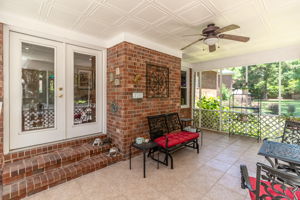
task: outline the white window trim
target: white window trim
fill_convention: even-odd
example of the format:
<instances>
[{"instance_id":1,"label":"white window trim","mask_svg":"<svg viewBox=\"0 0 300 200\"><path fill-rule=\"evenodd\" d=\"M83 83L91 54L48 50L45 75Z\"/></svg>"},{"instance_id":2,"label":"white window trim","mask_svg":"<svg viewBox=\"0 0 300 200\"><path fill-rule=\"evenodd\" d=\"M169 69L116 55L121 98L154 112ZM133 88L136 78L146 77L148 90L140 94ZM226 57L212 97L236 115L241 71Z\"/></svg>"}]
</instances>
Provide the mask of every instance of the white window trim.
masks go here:
<instances>
[{"instance_id":1,"label":"white window trim","mask_svg":"<svg viewBox=\"0 0 300 200\"><path fill-rule=\"evenodd\" d=\"M3 148L4 154L8 154L17 150L10 150L10 128L9 130L10 124L9 115L10 101L9 94L10 90L9 83L9 55L10 31L12 31L34 36L56 41L61 42L65 44L70 44L78 46L92 49L102 51L102 58L103 70L102 77L103 75L102 83L103 87L102 106L103 110L102 125L102 129L101 133L106 134L107 129L107 125L106 123L107 119L106 112L107 107L106 98L107 93L106 82L107 54L106 48L96 45L90 44L83 42L71 40L65 38L47 34L37 32L24 28L14 26L10 26L6 24L3 24L3 84L3 110L2 108L3 115ZM73 138L65 138L63 141L67 141L74 140L81 137L75 137ZM57 141L48 143L51 144L62 142L62 141ZM26 147L20 149L24 149L22 150L33 148L31 147ZM95 135L96 134L89 134L83 137ZM45 145L44 143L40 145L36 145L36 147Z\"/></svg>"},{"instance_id":2,"label":"white window trim","mask_svg":"<svg viewBox=\"0 0 300 200\"><path fill-rule=\"evenodd\" d=\"M187 104L183 105L181 105L181 108L190 108L190 68L185 67L181 67L181 71L185 71L187 76L186 79L187 85L186 90L187 88L187 94L186 92L187 98L186 96L187 102ZM181 90L181 86L180 84L180 88ZM181 82L180 83L181 85Z\"/></svg>"}]
</instances>

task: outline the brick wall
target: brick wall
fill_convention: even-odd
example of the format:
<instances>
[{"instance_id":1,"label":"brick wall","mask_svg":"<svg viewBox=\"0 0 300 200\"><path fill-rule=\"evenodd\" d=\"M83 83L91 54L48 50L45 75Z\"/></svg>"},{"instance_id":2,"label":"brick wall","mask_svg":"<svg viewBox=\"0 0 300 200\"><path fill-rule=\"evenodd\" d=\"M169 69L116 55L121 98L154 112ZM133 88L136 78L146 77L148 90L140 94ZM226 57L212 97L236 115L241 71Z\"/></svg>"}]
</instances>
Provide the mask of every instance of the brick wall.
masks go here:
<instances>
[{"instance_id":1,"label":"brick wall","mask_svg":"<svg viewBox=\"0 0 300 200\"><path fill-rule=\"evenodd\" d=\"M182 59L127 42L123 42L108 49L107 57L107 77L108 81L107 88L107 131L112 137L114 141L126 155L128 152L130 143L138 136L149 137L148 132L147 116L173 112L180 112L180 76L181 60ZM149 63L161 66L165 66L169 68L169 98L146 98L146 63ZM114 83L109 81L109 73L115 73L116 68L120 68L120 73L119 77L121 82L120 86L115 86ZM140 100L136 100L132 99L132 91L144 92L144 98ZM133 80L136 74L140 74L142 78L139 84L135 87ZM119 109L117 113L112 112L111 105L112 102L117 102Z\"/></svg>"}]
</instances>

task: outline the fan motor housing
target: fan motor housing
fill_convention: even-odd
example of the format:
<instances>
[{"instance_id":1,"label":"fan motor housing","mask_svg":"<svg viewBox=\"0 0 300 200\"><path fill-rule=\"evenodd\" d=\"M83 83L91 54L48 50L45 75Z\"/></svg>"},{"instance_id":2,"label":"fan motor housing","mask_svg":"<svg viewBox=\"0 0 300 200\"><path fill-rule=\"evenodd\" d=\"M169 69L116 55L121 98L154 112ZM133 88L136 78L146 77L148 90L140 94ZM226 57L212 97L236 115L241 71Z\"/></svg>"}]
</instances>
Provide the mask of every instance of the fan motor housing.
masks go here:
<instances>
[{"instance_id":1,"label":"fan motor housing","mask_svg":"<svg viewBox=\"0 0 300 200\"><path fill-rule=\"evenodd\" d=\"M213 24L209 24L208 23L207 28L203 29L202 33L204 34L202 35L216 35L215 32L215 31L219 29L220 28L214 25L216 24L211 23Z\"/></svg>"}]
</instances>

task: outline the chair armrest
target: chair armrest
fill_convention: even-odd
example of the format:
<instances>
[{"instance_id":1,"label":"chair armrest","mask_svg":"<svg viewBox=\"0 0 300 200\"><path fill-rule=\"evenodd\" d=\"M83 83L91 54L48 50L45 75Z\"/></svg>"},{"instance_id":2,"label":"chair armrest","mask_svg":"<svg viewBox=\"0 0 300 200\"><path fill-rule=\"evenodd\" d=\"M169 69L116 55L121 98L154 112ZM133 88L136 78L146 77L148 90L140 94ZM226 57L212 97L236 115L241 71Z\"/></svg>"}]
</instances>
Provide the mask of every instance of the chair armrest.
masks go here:
<instances>
[{"instance_id":1,"label":"chair armrest","mask_svg":"<svg viewBox=\"0 0 300 200\"><path fill-rule=\"evenodd\" d=\"M166 146L164 147L168 148L168 137L169 136L165 135L166 139Z\"/></svg>"},{"instance_id":2,"label":"chair armrest","mask_svg":"<svg viewBox=\"0 0 300 200\"><path fill-rule=\"evenodd\" d=\"M253 192L254 191L250 183L249 178L247 167L246 165L240 165L241 179L241 188L244 189L246 188Z\"/></svg>"}]
</instances>

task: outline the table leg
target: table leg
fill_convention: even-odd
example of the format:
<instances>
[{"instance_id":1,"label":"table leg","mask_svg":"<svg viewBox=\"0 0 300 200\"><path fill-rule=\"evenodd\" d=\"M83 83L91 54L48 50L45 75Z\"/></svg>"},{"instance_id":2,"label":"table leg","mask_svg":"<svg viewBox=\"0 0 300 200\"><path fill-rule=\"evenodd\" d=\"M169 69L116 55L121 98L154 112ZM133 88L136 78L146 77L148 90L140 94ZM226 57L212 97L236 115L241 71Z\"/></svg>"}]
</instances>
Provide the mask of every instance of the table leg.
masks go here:
<instances>
[{"instance_id":1,"label":"table leg","mask_svg":"<svg viewBox=\"0 0 300 200\"><path fill-rule=\"evenodd\" d=\"M144 174L144 178L146 178L146 153L144 150L143 155L143 166Z\"/></svg>"},{"instance_id":2,"label":"table leg","mask_svg":"<svg viewBox=\"0 0 300 200\"><path fill-rule=\"evenodd\" d=\"M159 151L156 153L158 154L157 159L158 159L157 164L157 169L159 169Z\"/></svg>"},{"instance_id":3,"label":"table leg","mask_svg":"<svg viewBox=\"0 0 300 200\"><path fill-rule=\"evenodd\" d=\"M129 159L129 167L131 171L131 144L130 146Z\"/></svg>"},{"instance_id":4,"label":"table leg","mask_svg":"<svg viewBox=\"0 0 300 200\"><path fill-rule=\"evenodd\" d=\"M272 160L267 156L265 156L266 160L270 163L273 168L277 168Z\"/></svg>"}]
</instances>

